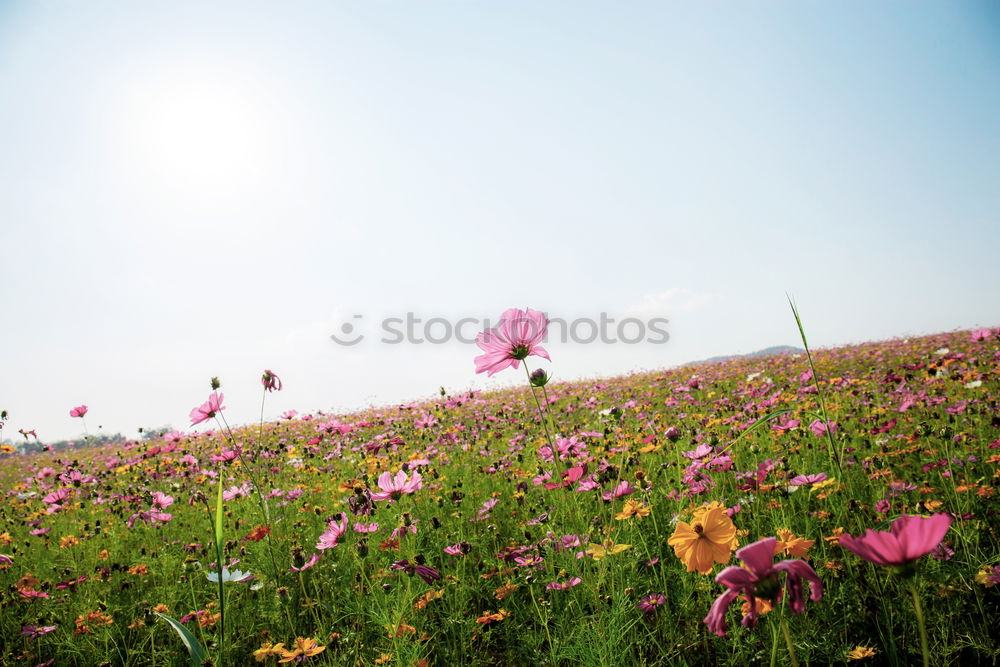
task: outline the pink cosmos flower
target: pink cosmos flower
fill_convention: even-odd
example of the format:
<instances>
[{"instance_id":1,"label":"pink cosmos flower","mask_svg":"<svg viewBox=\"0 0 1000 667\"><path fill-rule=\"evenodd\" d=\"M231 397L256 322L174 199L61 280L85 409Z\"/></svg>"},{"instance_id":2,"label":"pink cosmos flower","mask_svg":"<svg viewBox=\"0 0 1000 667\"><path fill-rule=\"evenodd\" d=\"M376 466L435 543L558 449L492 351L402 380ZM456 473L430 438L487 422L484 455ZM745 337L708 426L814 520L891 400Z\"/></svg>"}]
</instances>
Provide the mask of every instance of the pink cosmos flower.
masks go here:
<instances>
[{"instance_id":1,"label":"pink cosmos flower","mask_svg":"<svg viewBox=\"0 0 1000 667\"><path fill-rule=\"evenodd\" d=\"M165 509L173 504L175 500L173 496L167 495L161 492L157 491L152 493L153 502L152 503L153 507L159 509Z\"/></svg>"},{"instance_id":2,"label":"pink cosmos flower","mask_svg":"<svg viewBox=\"0 0 1000 667\"><path fill-rule=\"evenodd\" d=\"M28 625L30 626L23 626L21 634L26 635L33 640L57 629L57 625L47 626Z\"/></svg>"},{"instance_id":3,"label":"pink cosmos flower","mask_svg":"<svg viewBox=\"0 0 1000 667\"><path fill-rule=\"evenodd\" d=\"M378 479L378 484L381 490L372 492L371 496L373 500L380 501L392 499L397 501L403 494L410 494L422 488L422 479L419 472L414 471L408 480L406 471L400 470L394 476L388 471L382 473Z\"/></svg>"},{"instance_id":4,"label":"pink cosmos flower","mask_svg":"<svg viewBox=\"0 0 1000 667\"><path fill-rule=\"evenodd\" d=\"M839 431L836 422L829 422L829 426L821 420L817 419L810 423L809 428L817 437L825 436L829 427L830 433L835 434Z\"/></svg>"},{"instance_id":5,"label":"pink cosmos flower","mask_svg":"<svg viewBox=\"0 0 1000 667\"><path fill-rule=\"evenodd\" d=\"M374 522L366 524L360 522L356 522L353 526L354 532L361 534L373 533L378 531L379 526L379 522Z\"/></svg>"},{"instance_id":6,"label":"pink cosmos flower","mask_svg":"<svg viewBox=\"0 0 1000 667\"><path fill-rule=\"evenodd\" d=\"M810 582L810 599L816 603L822 598L823 588L821 580L809 564L801 560L784 560L773 564L777 538L769 537L758 541L736 551L736 556L744 562L744 567L728 566L717 575L716 582L725 585L728 589L716 599L704 621L710 630L719 636L725 636L726 631L725 614L731 604L741 594L745 595L749 603L749 612L742 619L743 627L751 627L757 622L756 597L777 601L783 596L779 576L781 572L785 573L785 588L793 614L803 613L805 606L805 599L803 595L802 578Z\"/></svg>"},{"instance_id":7,"label":"pink cosmos flower","mask_svg":"<svg viewBox=\"0 0 1000 667\"><path fill-rule=\"evenodd\" d=\"M88 406L84 405L74 407L74 408L70 410L70 416L74 418L83 418L88 411Z\"/></svg>"},{"instance_id":8,"label":"pink cosmos flower","mask_svg":"<svg viewBox=\"0 0 1000 667\"><path fill-rule=\"evenodd\" d=\"M986 328L974 330L970 334L970 339L974 342L979 342L987 340L991 338L993 334L992 330Z\"/></svg>"},{"instance_id":9,"label":"pink cosmos flower","mask_svg":"<svg viewBox=\"0 0 1000 667\"><path fill-rule=\"evenodd\" d=\"M339 521L332 521L328 522L329 529L320 535L319 540L316 545L316 550L323 550L335 547L338 543L339 539L347 532L347 516L342 514Z\"/></svg>"},{"instance_id":10,"label":"pink cosmos flower","mask_svg":"<svg viewBox=\"0 0 1000 667\"><path fill-rule=\"evenodd\" d=\"M529 308L524 310L512 308L503 313L497 327L485 330L477 335L476 343L485 353L475 358L476 373L488 372L490 376L509 367L518 368L519 362L530 356L539 356L551 360L547 352L540 344L544 338L549 321L543 313Z\"/></svg>"},{"instance_id":11,"label":"pink cosmos flower","mask_svg":"<svg viewBox=\"0 0 1000 667\"><path fill-rule=\"evenodd\" d=\"M289 571L297 572L301 572L310 568L314 566L321 558L321 554L315 553L300 567L291 566Z\"/></svg>"},{"instance_id":12,"label":"pink cosmos flower","mask_svg":"<svg viewBox=\"0 0 1000 667\"><path fill-rule=\"evenodd\" d=\"M602 498L608 501L632 494L636 491L627 480L619 483L611 490L602 494Z\"/></svg>"},{"instance_id":13,"label":"pink cosmos flower","mask_svg":"<svg viewBox=\"0 0 1000 667\"><path fill-rule=\"evenodd\" d=\"M192 421L191 425L193 426L215 417L217 413L226 409L223 405L224 394L213 392L205 403L198 407L192 409L189 416Z\"/></svg>"},{"instance_id":14,"label":"pink cosmos flower","mask_svg":"<svg viewBox=\"0 0 1000 667\"><path fill-rule=\"evenodd\" d=\"M565 590L575 586L582 582L581 577L573 577L567 581L562 583L554 581L546 585L546 590Z\"/></svg>"},{"instance_id":15,"label":"pink cosmos flower","mask_svg":"<svg viewBox=\"0 0 1000 667\"><path fill-rule=\"evenodd\" d=\"M298 413L296 410L292 409L284 412L278 416L283 419L290 420L294 418Z\"/></svg>"},{"instance_id":16,"label":"pink cosmos flower","mask_svg":"<svg viewBox=\"0 0 1000 667\"><path fill-rule=\"evenodd\" d=\"M14 563L13 559L9 556L0 553L0 565L10 565Z\"/></svg>"},{"instance_id":17,"label":"pink cosmos flower","mask_svg":"<svg viewBox=\"0 0 1000 667\"><path fill-rule=\"evenodd\" d=\"M905 566L934 550L942 541L952 522L952 516L946 513L940 513L927 517L904 515L894 521L889 531L879 531L867 530L863 536L842 535L839 540L839 544L862 558L878 565L893 567Z\"/></svg>"},{"instance_id":18,"label":"pink cosmos flower","mask_svg":"<svg viewBox=\"0 0 1000 667\"><path fill-rule=\"evenodd\" d=\"M816 473L818 474L798 475L794 477L789 481L789 485L794 486L812 485L826 480L828 476L824 473Z\"/></svg>"},{"instance_id":19,"label":"pink cosmos flower","mask_svg":"<svg viewBox=\"0 0 1000 667\"><path fill-rule=\"evenodd\" d=\"M278 391L282 390L282 383L279 377L270 370L265 370L262 376L262 384L265 390L269 392Z\"/></svg>"}]
</instances>

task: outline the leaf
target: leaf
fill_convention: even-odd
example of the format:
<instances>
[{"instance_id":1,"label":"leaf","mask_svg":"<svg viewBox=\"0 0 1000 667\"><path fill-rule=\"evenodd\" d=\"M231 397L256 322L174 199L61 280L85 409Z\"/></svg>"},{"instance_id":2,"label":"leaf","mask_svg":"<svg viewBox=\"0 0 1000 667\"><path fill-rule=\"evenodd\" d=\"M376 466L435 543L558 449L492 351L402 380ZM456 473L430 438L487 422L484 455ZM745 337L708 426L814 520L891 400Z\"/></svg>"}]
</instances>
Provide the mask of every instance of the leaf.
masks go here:
<instances>
[{"instance_id":1,"label":"leaf","mask_svg":"<svg viewBox=\"0 0 1000 667\"><path fill-rule=\"evenodd\" d=\"M167 621L179 636L182 642L187 648L193 667L201 667L206 659L206 655L205 651L197 639L193 636L189 630L176 620L159 612L152 612Z\"/></svg>"}]
</instances>

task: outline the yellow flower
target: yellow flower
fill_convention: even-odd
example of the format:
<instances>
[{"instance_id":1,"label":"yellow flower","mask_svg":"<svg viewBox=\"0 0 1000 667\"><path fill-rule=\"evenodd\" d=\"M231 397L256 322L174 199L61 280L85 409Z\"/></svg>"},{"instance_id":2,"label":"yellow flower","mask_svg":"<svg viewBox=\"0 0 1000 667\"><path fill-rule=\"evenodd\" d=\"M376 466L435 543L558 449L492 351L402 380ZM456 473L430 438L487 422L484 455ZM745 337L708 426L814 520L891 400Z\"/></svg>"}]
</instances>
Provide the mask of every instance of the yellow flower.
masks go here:
<instances>
[{"instance_id":1,"label":"yellow flower","mask_svg":"<svg viewBox=\"0 0 1000 667\"><path fill-rule=\"evenodd\" d=\"M610 539L606 539L603 543L599 544L590 543L585 551L587 555L591 556L594 560L599 561L605 557L611 555L615 555L631 548L632 545L626 544L616 544Z\"/></svg>"},{"instance_id":2,"label":"yellow flower","mask_svg":"<svg viewBox=\"0 0 1000 667\"><path fill-rule=\"evenodd\" d=\"M691 524L678 520L674 533L668 540L668 545L673 547L677 556L686 566L689 572L709 573L714 563L725 563L730 559L731 553L737 544L736 528L723 507L717 503L696 510Z\"/></svg>"},{"instance_id":3,"label":"yellow flower","mask_svg":"<svg viewBox=\"0 0 1000 667\"><path fill-rule=\"evenodd\" d=\"M284 651L284 644L280 643L276 645L273 645L269 642L264 642L260 648L252 652L252 654L256 662L262 662L267 658L271 656L280 656Z\"/></svg>"},{"instance_id":4,"label":"yellow flower","mask_svg":"<svg viewBox=\"0 0 1000 667\"><path fill-rule=\"evenodd\" d=\"M634 517L641 519L650 515L651 512L648 506L644 505L641 501L631 499L627 499L623 508L615 517L618 521Z\"/></svg>"},{"instance_id":5,"label":"yellow flower","mask_svg":"<svg viewBox=\"0 0 1000 667\"><path fill-rule=\"evenodd\" d=\"M319 654L325 650L326 646L319 646L314 639L297 637L294 641L292 650L285 649L281 653L282 659L277 662L284 663L291 662L300 656L309 657Z\"/></svg>"},{"instance_id":6,"label":"yellow flower","mask_svg":"<svg viewBox=\"0 0 1000 667\"><path fill-rule=\"evenodd\" d=\"M785 529L779 529L777 533L779 541L775 544L775 554L784 554L799 558L803 558L816 541L797 537L790 531Z\"/></svg>"},{"instance_id":7,"label":"yellow flower","mask_svg":"<svg viewBox=\"0 0 1000 667\"><path fill-rule=\"evenodd\" d=\"M848 652L847 657L851 660L861 660L869 657L873 657L876 653L872 648L861 646L860 645Z\"/></svg>"}]
</instances>

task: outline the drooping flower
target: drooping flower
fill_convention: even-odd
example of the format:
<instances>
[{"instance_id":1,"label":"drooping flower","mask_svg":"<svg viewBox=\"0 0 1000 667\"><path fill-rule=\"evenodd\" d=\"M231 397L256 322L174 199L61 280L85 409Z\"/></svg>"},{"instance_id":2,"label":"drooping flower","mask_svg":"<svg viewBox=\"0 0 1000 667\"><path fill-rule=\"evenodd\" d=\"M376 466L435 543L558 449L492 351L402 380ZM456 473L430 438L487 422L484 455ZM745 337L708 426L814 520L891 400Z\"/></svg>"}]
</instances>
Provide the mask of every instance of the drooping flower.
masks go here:
<instances>
[{"instance_id":1,"label":"drooping flower","mask_svg":"<svg viewBox=\"0 0 1000 667\"><path fill-rule=\"evenodd\" d=\"M88 410L88 406L83 405L72 408L70 411L70 416L74 418L82 418L87 414Z\"/></svg>"},{"instance_id":2,"label":"drooping flower","mask_svg":"<svg viewBox=\"0 0 1000 667\"><path fill-rule=\"evenodd\" d=\"M262 384L265 390L269 392L278 391L282 390L282 383L279 377L270 370L265 370L262 376Z\"/></svg>"},{"instance_id":3,"label":"drooping flower","mask_svg":"<svg viewBox=\"0 0 1000 667\"><path fill-rule=\"evenodd\" d=\"M874 531L869 529L861 536L842 535L839 539L839 544L862 558L876 564L889 567L901 567L906 566L934 550L942 541L952 522L952 516L946 513L939 513L928 517L904 515L894 521L889 531Z\"/></svg>"},{"instance_id":4,"label":"drooping flower","mask_svg":"<svg viewBox=\"0 0 1000 667\"><path fill-rule=\"evenodd\" d=\"M431 584L436 580L442 579L440 573L434 568L424 565L415 563L411 563L407 558L393 563L389 568L393 570L401 570L412 576L415 574L423 579L427 584Z\"/></svg>"},{"instance_id":5,"label":"drooping flower","mask_svg":"<svg viewBox=\"0 0 1000 667\"><path fill-rule=\"evenodd\" d=\"M806 579L809 583L811 601L817 602L822 598L823 588L821 580L811 566L800 560L784 560L774 564L773 560L777 539L773 537L760 540L738 550L735 555L744 562L744 567L729 566L717 575L716 582L725 585L728 589L716 599L704 621L711 631L720 636L725 636L726 631L725 614L732 602L742 594L748 602L747 613L742 620L743 627L751 627L757 622L757 611L756 598L762 598L774 602L780 601L783 595L787 595L790 608L794 614L802 613L805 608L802 579ZM781 572L785 572L785 586L783 592L780 579Z\"/></svg>"},{"instance_id":6,"label":"drooping flower","mask_svg":"<svg viewBox=\"0 0 1000 667\"><path fill-rule=\"evenodd\" d=\"M419 472L414 471L409 479L405 471L400 470L394 476L388 471L382 473L378 479L378 484L381 490L372 492L371 496L373 500L380 501L391 499L398 500L403 494L410 494L422 488L422 479Z\"/></svg>"},{"instance_id":7,"label":"drooping flower","mask_svg":"<svg viewBox=\"0 0 1000 667\"><path fill-rule=\"evenodd\" d=\"M223 405L224 394L213 392L209 397L207 401L200 406L192 409L189 415L193 426L215 417L217 413L227 409Z\"/></svg>"},{"instance_id":8,"label":"drooping flower","mask_svg":"<svg viewBox=\"0 0 1000 667\"><path fill-rule=\"evenodd\" d=\"M735 526L722 504L714 503L697 509L691 523L678 520L674 533L668 540L668 545L673 547L676 555L686 566L689 572L709 573L714 563L726 563L737 543Z\"/></svg>"},{"instance_id":9,"label":"drooping flower","mask_svg":"<svg viewBox=\"0 0 1000 667\"><path fill-rule=\"evenodd\" d=\"M475 358L476 373L487 372L489 376L509 367L518 368L520 362L529 356L538 356L550 360L548 353L540 344L544 339L549 321L544 313L528 308L524 310L512 308L503 313L497 327L485 330L477 335L476 343L485 353Z\"/></svg>"}]
</instances>

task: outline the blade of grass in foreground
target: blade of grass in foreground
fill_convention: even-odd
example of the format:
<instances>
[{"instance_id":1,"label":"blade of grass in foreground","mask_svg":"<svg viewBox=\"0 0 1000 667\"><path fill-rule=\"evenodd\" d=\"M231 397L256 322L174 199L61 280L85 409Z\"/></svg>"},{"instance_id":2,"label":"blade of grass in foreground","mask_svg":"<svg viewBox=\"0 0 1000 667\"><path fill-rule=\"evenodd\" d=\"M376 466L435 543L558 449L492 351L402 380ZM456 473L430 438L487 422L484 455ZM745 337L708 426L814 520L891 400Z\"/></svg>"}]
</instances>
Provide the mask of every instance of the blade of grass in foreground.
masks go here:
<instances>
[{"instance_id":1,"label":"blade of grass in foreground","mask_svg":"<svg viewBox=\"0 0 1000 667\"><path fill-rule=\"evenodd\" d=\"M168 616L158 612L153 613L167 621L178 635L188 651L193 667L201 667L206 659L205 651L197 639L189 630L176 620Z\"/></svg>"},{"instance_id":2,"label":"blade of grass in foreground","mask_svg":"<svg viewBox=\"0 0 1000 667\"><path fill-rule=\"evenodd\" d=\"M220 661L220 665L224 664L225 632L225 598L223 568L223 478L221 474L217 482L218 487L214 529L216 545L218 582L220 611Z\"/></svg>"},{"instance_id":3,"label":"blade of grass in foreground","mask_svg":"<svg viewBox=\"0 0 1000 667\"><path fill-rule=\"evenodd\" d=\"M829 454L842 471L840 456L837 450L834 442L822 389L820 385L819 378L815 368L800 316L796 305L790 296L786 295L798 328L803 345L805 349L814 385L817 390L817 394L823 421L826 428L826 432Z\"/></svg>"}]
</instances>

